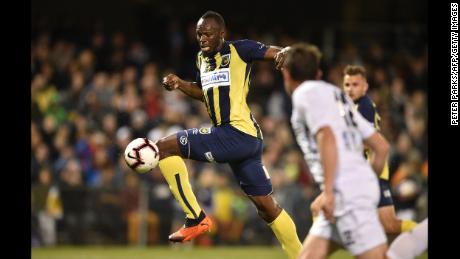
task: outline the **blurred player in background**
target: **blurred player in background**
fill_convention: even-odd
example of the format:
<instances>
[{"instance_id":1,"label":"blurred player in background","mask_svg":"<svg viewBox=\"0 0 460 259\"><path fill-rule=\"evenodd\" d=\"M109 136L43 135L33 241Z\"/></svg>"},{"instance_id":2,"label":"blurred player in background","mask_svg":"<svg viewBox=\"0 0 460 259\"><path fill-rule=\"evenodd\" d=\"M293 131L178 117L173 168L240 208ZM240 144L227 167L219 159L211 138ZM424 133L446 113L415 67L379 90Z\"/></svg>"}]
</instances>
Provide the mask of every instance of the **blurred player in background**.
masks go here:
<instances>
[{"instance_id":1,"label":"blurred player in background","mask_svg":"<svg viewBox=\"0 0 460 259\"><path fill-rule=\"evenodd\" d=\"M319 205L320 209L319 215L313 224L305 241L299 258L314 259L327 257L332 242L341 244L355 256L364 259L384 259L387 248L385 233L379 220L376 208L379 200L379 186L377 177L383 170L389 149L389 144L354 108L354 104L340 88L320 80L321 74L319 67L321 53L316 46L301 43L293 45L287 53L282 72L287 93L292 96L293 110L291 120L294 131L301 147L308 149L308 153L318 154L321 163L323 183L323 195ZM370 165L363 156L363 144L367 145L373 152Z\"/></svg>"},{"instance_id":2,"label":"blurred player in background","mask_svg":"<svg viewBox=\"0 0 460 259\"><path fill-rule=\"evenodd\" d=\"M367 120L374 125L375 129L379 130L380 117L376 110L376 105L367 94L368 86L366 75L366 69L362 66L347 65L344 70L343 87L345 92L353 101L359 113ZM390 191L389 180L389 172L388 163L385 163L385 166L379 178L380 192L380 200L378 206L379 217L384 227L386 233L394 237L403 232L409 231L415 227L417 223L411 220L401 220L396 217L395 209ZM313 216L316 217L319 210L320 195L314 201L311 206ZM370 153L368 149L365 152L365 156L369 161L370 157Z\"/></svg>"},{"instance_id":3,"label":"blurred player in background","mask_svg":"<svg viewBox=\"0 0 460 259\"><path fill-rule=\"evenodd\" d=\"M167 75L163 80L164 87L169 90L179 89L188 96L204 102L213 126L209 128L188 129L159 140L157 144L160 151L160 170L166 179L175 198L179 201L186 215L185 226L170 236L169 241L182 242L188 241L210 229L212 223L201 208L192 190L183 158L207 162L229 163L241 187L255 205L261 218L268 223L290 258L296 258L301 248L301 243L297 235L295 226L290 216L277 203L272 196L272 187L269 175L262 163L261 158L263 147L262 132L250 111L246 99L249 88L252 62L258 60L275 60L276 68L280 68L284 60L285 51L279 47L269 46L250 40L228 41L224 40L225 24L221 15L208 10L197 22L196 34L201 51L197 54L196 65L199 71L195 82L187 82L172 74Z\"/></svg>"},{"instance_id":4,"label":"blurred player in background","mask_svg":"<svg viewBox=\"0 0 460 259\"><path fill-rule=\"evenodd\" d=\"M380 117L376 110L376 105L367 94L368 86L365 67L361 66L355 66L349 65L344 70L343 89L354 102L359 113L367 120L374 125L375 129L379 131L380 129ZM389 170L388 163L386 163L383 171L379 178L380 192L380 200L378 206L379 217L384 227L386 233L392 235L398 235L402 232L408 231L414 228L417 223L411 220L401 220L396 217L395 209L390 191L389 180ZM368 160L370 159L370 154L369 150L365 150L365 155Z\"/></svg>"}]
</instances>

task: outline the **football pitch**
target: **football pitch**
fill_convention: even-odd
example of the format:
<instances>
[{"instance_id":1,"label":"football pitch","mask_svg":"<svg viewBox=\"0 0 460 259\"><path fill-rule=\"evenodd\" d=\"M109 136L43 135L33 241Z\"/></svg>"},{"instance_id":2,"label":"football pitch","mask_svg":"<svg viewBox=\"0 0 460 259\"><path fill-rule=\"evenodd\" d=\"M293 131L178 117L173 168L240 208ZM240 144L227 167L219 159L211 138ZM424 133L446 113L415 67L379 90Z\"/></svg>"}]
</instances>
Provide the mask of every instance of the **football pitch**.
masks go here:
<instances>
[{"instance_id":1,"label":"football pitch","mask_svg":"<svg viewBox=\"0 0 460 259\"><path fill-rule=\"evenodd\" d=\"M32 259L124 259L129 259L133 258L140 259L241 259L245 258L254 259L285 259L286 257L280 247L260 247L246 246L199 248L188 246L183 247L174 246L170 247L160 246L143 248L119 247L67 247L45 248L32 248ZM339 251L329 258L334 259L347 259L352 258L349 253L343 251ZM425 253L416 259L427 259L428 255Z\"/></svg>"}]
</instances>

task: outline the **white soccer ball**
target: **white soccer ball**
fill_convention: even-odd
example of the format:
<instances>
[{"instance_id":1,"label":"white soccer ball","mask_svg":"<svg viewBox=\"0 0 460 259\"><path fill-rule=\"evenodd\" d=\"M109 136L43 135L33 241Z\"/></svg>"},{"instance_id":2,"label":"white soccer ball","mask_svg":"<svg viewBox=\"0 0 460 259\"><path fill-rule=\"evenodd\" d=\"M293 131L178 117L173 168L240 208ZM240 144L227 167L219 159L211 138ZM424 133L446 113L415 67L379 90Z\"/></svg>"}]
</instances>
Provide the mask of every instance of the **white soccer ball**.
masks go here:
<instances>
[{"instance_id":1,"label":"white soccer ball","mask_svg":"<svg viewBox=\"0 0 460 259\"><path fill-rule=\"evenodd\" d=\"M124 157L127 164L130 168L139 173L144 173L149 172L157 166L159 161L159 150L155 143L150 140L146 138L137 138L130 142L127 146L124 153Z\"/></svg>"}]
</instances>

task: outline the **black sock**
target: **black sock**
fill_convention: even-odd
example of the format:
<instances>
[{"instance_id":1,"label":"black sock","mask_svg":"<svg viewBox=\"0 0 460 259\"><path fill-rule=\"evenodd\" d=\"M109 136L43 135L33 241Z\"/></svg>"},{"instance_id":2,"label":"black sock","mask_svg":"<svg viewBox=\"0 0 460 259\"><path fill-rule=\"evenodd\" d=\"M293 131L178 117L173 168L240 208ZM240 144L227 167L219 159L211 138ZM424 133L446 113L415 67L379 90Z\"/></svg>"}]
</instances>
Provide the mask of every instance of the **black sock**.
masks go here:
<instances>
[{"instance_id":1,"label":"black sock","mask_svg":"<svg viewBox=\"0 0 460 259\"><path fill-rule=\"evenodd\" d=\"M204 212L205 211L201 211L199 217L195 219L186 218L185 225L185 227L192 227L198 225L206 216Z\"/></svg>"}]
</instances>

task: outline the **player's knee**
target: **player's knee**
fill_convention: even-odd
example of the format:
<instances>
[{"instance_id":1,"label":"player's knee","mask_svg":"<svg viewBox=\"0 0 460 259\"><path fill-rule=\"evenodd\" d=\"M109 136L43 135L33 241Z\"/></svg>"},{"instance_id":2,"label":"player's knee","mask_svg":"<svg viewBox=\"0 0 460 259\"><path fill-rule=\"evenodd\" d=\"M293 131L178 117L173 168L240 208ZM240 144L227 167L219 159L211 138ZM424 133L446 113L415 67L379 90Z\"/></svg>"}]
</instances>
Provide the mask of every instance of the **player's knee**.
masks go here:
<instances>
[{"instance_id":1,"label":"player's knee","mask_svg":"<svg viewBox=\"0 0 460 259\"><path fill-rule=\"evenodd\" d=\"M180 154L175 135L173 135L166 138L163 138L157 141L156 144L159 150L160 156L160 160L161 160L170 156L180 155Z\"/></svg>"},{"instance_id":2,"label":"player's knee","mask_svg":"<svg viewBox=\"0 0 460 259\"><path fill-rule=\"evenodd\" d=\"M160 160L161 160L170 156L170 151L169 153L168 147L171 145L167 143L169 142L163 138L157 141L156 144L159 150L160 156Z\"/></svg>"}]
</instances>

